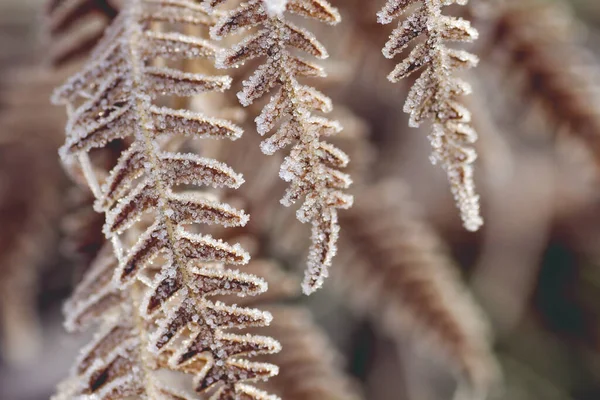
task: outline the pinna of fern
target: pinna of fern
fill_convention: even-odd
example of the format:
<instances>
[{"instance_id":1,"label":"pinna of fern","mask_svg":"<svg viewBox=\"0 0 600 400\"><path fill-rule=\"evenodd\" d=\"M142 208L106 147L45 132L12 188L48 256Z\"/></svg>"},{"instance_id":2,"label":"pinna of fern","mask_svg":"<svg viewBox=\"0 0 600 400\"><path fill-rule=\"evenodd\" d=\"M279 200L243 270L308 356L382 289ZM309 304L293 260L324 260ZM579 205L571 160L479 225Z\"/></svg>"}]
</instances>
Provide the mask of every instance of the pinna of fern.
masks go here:
<instances>
[{"instance_id":1,"label":"pinna of fern","mask_svg":"<svg viewBox=\"0 0 600 400\"><path fill-rule=\"evenodd\" d=\"M154 398L184 398L174 389L160 385L153 374L157 368L193 374L196 391L209 393L212 399L259 399L276 398L245 383L268 378L278 372L274 365L243 360L242 356L278 352L279 343L268 337L234 334L224 330L269 325L270 313L209 300L211 296L229 294L240 296L255 295L266 291L266 283L255 276L224 268L223 264L244 265L250 257L239 245L232 245L184 227L199 224L218 224L228 227L245 225L249 217L205 192L177 189L181 186L239 187L244 179L225 164L195 155L165 151L162 145L172 135L186 135L194 138L237 139L242 131L228 121L206 117L199 113L158 106L154 101L160 96L188 97L210 91L223 91L231 85L228 77L188 73L163 65L152 65L156 59L169 60L213 58L217 49L205 40L175 32L162 32L152 28L152 22L169 22L169 27L180 24L206 26L213 21L197 4L186 0L132 0L126 4L92 54L84 68L54 92L53 102L67 105L69 112L66 143L59 152L67 167L79 162L96 198L95 209L107 215L103 233L109 238L116 257L116 267L105 266L101 274L112 278L86 280L68 312L72 330L87 314L87 310L106 307L117 310L117 315L89 349L84 367L80 366L61 394L74 392L83 398L123 398L121 393L140 394ZM106 179L100 183L88 154L117 139L131 142ZM118 347L109 351L107 343L118 343ZM95 287L88 294L86 283Z\"/></svg>"},{"instance_id":2,"label":"pinna of fern","mask_svg":"<svg viewBox=\"0 0 600 400\"><path fill-rule=\"evenodd\" d=\"M339 13L325 0L292 0L286 1L252 0L238 6L223 16L211 29L211 36L217 40L252 27L261 26L258 30L230 49L219 53L217 65L224 68L237 67L252 59L264 57L266 61L244 83L238 97L242 105L248 106L277 88L276 92L256 119L258 133L262 135L276 131L261 143L262 152L270 155L287 146L293 147L280 168L280 177L291 184L280 203L289 206L304 197L303 204L296 214L301 223L312 222L312 242L307 263L307 270L303 284L303 292L308 295L321 287L334 257L339 233L338 209L350 208L353 198L342 191L351 185L350 177L338 170L348 164L348 156L336 147L321 140L322 136L330 136L340 131L342 126L338 122L313 115L313 111L328 112L332 109L331 100L314 88L298 83L298 77L321 77L325 74L321 68L292 54L292 50L300 50L318 58L327 58L327 51L310 33L286 21L284 15L286 11L333 25L340 21ZM224 2L224 0L210 0L203 3L209 9Z\"/></svg>"},{"instance_id":3,"label":"pinna of fern","mask_svg":"<svg viewBox=\"0 0 600 400\"><path fill-rule=\"evenodd\" d=\"M475 192L473 164L477 156L471 145L478 137L470 124L471 116L468 110L457 101L457 97L470 93L471 89L467 83L452 74L457 70L475 66L478 61L477 57L465 51L452 49L443 44L447 41L470 42L478 37L478 33L466 20L442 15L442 7L454 4L464 5L468 0L388 0L386 5L378 14L378 21L382 24L389 24L414 5L418 4L413 13L400 23L391 35L383 50L384 57L393 58L402 53L415 40L422 36L422 42L417 43L409 53L388 76L389 81L397 82L420 70L423 70L410 90L404 109L410 116L409 124L414 127L419 127L426 119L432 119L433 127L429 139L433 149L431 159L434 164L439 163L447 173L453 195L460 211L463 224L470 231L476 231L483 223L479 210L479 197Z\"/></svg>"}]
</instances>

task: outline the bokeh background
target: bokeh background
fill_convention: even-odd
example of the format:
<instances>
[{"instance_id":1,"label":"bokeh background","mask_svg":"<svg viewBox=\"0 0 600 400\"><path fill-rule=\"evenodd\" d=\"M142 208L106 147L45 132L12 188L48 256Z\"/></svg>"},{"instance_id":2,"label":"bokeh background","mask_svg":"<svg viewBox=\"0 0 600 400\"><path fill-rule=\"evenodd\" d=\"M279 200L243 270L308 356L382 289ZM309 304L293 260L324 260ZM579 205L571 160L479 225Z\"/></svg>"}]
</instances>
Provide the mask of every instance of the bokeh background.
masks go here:
<instances>
[{"instance_id":1,"label":"bokeh background","mask_svg":"<svg viewBox=\"0 0 600 400\"><path fill-rule=\"evenodd\" d=\"M389 84L384 77L394 64L383 59L379 50L390 30L374 24L373 12L382 1L340 0L332 2L345 10L341 29L318 28L316 34L327 44L332 56L325 65L332 77L325 86L348 133L342 144L352 156L359 187L383 181L400 186L398 197L406 191L423 221L443 243L461 277L489 318L494 334L494 351L503 370L503 385L494 398L510 400L600 400L600 189L598 178L600 123L600 102L577 103L582 90L592 96L600 87L600 4L597 0L537 1L552 4L550 16L533 13L503 19L483 9L502 1L483 1L468 11L483 35L474 50L483 59L480 67L468 77L477 92L467 100L479 132L477 174L486 226L475 235L462 230L442 171L430 165L426 130L410 129L402 109L408 86ZM49 105L50 90L65 77L70 67L53 68L49 60L57 53L44 30L44 0L0 0L0 345L0 400L47 400L89 336L66 335L62 327L61 307L100 246L99 221L89 209L89 196L71 184L59 165L57 150L63 139L64 111ZM418 338L386 332L373 318L365 318L334 282L347 279L343 246L326 288L313 297L294 300L309 307L338 350L346 372L357 380L367 400L448 400L455 383L447 369L417 345ZM291 222L282 224L292 232L272 230L273 237L288 238L271 246L272 256L292 270L301 263L304 246L295 239L307 232ZM357 200L376 208L378 199L360 198L362 191L356 191ZM278 180L269 165L261 166L265 179ZM555 81L546 70L561 71L565 81ZM284 211L277 211L279 220L288 221ZM361 291L361 284L353 283L350 290ZM257 167L240 162L239 169ZM522 24L509 30L503 24Z\"/></svg>"}]
</instances>

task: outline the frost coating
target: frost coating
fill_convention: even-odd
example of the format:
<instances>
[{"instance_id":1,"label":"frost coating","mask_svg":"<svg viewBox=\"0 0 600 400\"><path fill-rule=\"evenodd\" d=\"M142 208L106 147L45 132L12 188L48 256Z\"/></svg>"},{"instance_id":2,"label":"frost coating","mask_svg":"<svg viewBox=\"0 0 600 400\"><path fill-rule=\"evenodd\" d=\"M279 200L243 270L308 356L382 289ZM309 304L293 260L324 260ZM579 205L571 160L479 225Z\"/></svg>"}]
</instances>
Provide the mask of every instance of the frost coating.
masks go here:
<instances>
[{"instance_id":1,"label":"frost coating","mask_svg":"<svg viewBox=\"0 0 600 400\"><path fill-rule=\"evenodd\" d=\"M417 71L422 70L410 91L403 110L410 115L409 126L418 127L426 120L431 120L433 124L432 132L428 137L433 148L433 152L430 158L433 164L439 163L447 174L453 196L460 211L464 227L470 231L476 231L483 223L479 208L479 198L475 190L473 164L477 156L472 146L477 136L471 125L471 113L457 101L457 97L471 93L471 85L451 75L457 70L475 66L478 61L477 57L465 51L448 48L444 43L448 41L470 42L478 38L478 33L467 20L441 15L442 7L453 4L465 5L467 0L390 0L377 15L379 24L388 24L400 16L414 4L419 4L415 11L398 25L383 48L383 53L386 58L392 58L403 53L412 41L420 37L424 38L402 60L388 77L390 81L397 82Z\"/></svg>"},{"instance_id":2,"label":"frost coating","mask_svg":"<svg viewBox=\"0 0 600 400\"><path fill-rule=\"evenodd\" d=\"M331 100L321 92L298 81L301 77L325 76L321 68L296 56L298 50L320 59L328 58L327 50L310 32L286 21L282 13L285 8L292 13L330 24L337 24L341 20L338 11L325 0L291 0L287 1L269 0L251 0L230 11L211 28L211 37L219 39L254 26L259 28L232 48L217 54L217 66L223 68L237 67L254 58L264 58L264 64L257 68L252 75L243 82L243 88L237 95L241 104L247 106L275 91L269 102L255 120L260 135L272 134L261 143L261 150L268 155L291 145L291 149L280 168L280 178L290 184L281 202L284 206L290 206L303 198L303 204L296 213L299 221L312 224L312 243L309 252L303 290L305 294L310 294L322 286L335 253L339 230L337 214L338 209L350 208L353 198L344 192L351 184L351 177L337 170L346 166L349 160L347 155L321 139L339 132L342 128L338 122L314 115L314 112L330 113L332 106ZM222 1L206 1L206 5L211 6Z\"/></svg>"},{"instance_id":3,"label":"frost coating","mask_svg":"<svg viewBox=\"0 0 600 400\"><path fill-rule=\"evenodd\" d=\"M265 5L266 10L270 17L279 16L277 15L282 15L286 9L287 4L289 0L263 0Z\"/></svg>"},{"instance_id":4,"label":"frost coating","mask_svg":"<svg viewBox=\"0 0 600 400\"><path fill-rule=\"evenodd\" d=\"M217 49L205 40L175 32L158 32L150 27L159 25L170 26L178 23L208 25L213 21L201 6L186 0L130 0L82 70L54 92L53 100L70 108L66 142L60 152L65 163L80 162L96 198L95 209L107 215L103 231L112 243L102 253L66 308L68 329L81 329L96 321L106 319L106 326L83 352L71 377L60 389L56 399L109 399L133 396L154 399L193 399L197 396L176 391L156 378L155 370L163 369L193 374L195 390L216 399L277 399L246 384L267 379L277 373L277 366L239 358L279 351L281 345L275 339L247 334L232 334L227 330L268 325L272 318L268 312L212 301L211 296L221 295L254 296L267 290L266 282L252 275L226 269L223 265L246 265L250 256L241 246L191 231L189 225L216 224L226 227L238 227L247 224L249 216L203 191L188 190L188 185L238 188L244 179L225 164L196 155L165 151L167 138L174 136L235 140L241 136L242 130L227 120L206 117L200 113L157 105L153 102L160 96L190 96L209 91L222 91L229 88L231 78L183 72L169 67L153 65L156 57L175 59L213 58ZM116 139L129 144L109 174L98 174L88 155L91 150L101 148Z\"/></svg>"}]
</instances>

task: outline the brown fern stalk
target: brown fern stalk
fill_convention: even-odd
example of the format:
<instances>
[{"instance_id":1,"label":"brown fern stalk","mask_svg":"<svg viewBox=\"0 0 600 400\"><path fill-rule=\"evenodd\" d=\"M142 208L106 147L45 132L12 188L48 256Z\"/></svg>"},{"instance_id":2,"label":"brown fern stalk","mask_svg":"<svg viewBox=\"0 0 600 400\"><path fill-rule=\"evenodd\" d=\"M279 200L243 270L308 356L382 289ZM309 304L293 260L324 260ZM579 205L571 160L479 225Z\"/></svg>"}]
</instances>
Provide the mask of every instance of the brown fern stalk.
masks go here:
<instances>
[{"instance_id":1,"label":"brown fern stalk","mask_svg":"<svg viewBox=\"0 0 600 400\"><path fill-rule=\"evenodd\" d=\"M241 356L277 352L280 344L270 338L229 333L225 330L268 325L272 315L258 310L226 305L208 298L217 295L256 295L266 290L266 282L251 275L223 268L223 264L240 265L247 263L250 256L238 245L233 245L184 228L196 224L219 224L227 227L244 225L249 217L205 192L176 190L181 185L237 188L244 180L226 165L211 159L163 150L162 146L172 135L188 135L196 138L237 139L242 130L225 120L208 118L198 113L155 105L154 100L163 95L186 97L212 91L223 91L231 85L228 77L188 73L166 66L152 66L156 58L179 60L214 57L216 48L204 40L174 32L151 30L152 22L206 26L212 19L194 3L184 0L133 0L128 2L91 55L89 62L54 93L53 102L67 105L70 111L66 142L59 153L67 167L79 163L96 198L95 209L106 214L104 233L111 241L117 262L115 270L101 261L100 275L115 274L112 279L89 278L84 285L83 296L70 307L69 320L76 321L75 315L87 315L86 310L114 302L119 305L117 315L86 354L90 360L74 372L74 384L67 384L61 393L77 392L107 399L134 393L156 398L155 392L180 399L176 390L156 380L154 370L167 369L194 374L196 391L210 393L213 399L267 399L275 398L244 383L267 378L277 373L276 366L242 360ZM89 154L115 140L125 140L131 142L104 182L99 182Z\"/></svg>"},{"instance_id":2,"label":"brown fern stalk","mask_svg":"<svg viewBox=\"0 0 600 400\"><path fill-rule=\"evenodd\" d=\"M351 183L349 176L337 170L348 165L348 156L338 149L320 139L324 136L333 135L341 130L341 126L335 121L313 115L313 111L328 112L333 108L330 99L312 87L300 84L297 78L306 77L321 77L325 75L321 68L292 54L291 50L296 49L321 59L328 57L325 48L308 32L286 21L284 11L330 24L336 24L341 20L337 11L325 0L294 0L288 1L252 0L242 4L222 17L211 30L211 36L217 40L251 27L260 25L260 29L229 50L219 54L217 65L224 68L237 67L255 58L264 57L266 61L243 84L243 89L237 94L241 104L247 106L268 94L273 88L278 90L256 119L258 132L263 135L275 130L275 133L260 144L264 154L272 154L285 147L292 146L280 169L280 177L291 184L280 203L289 207L304 196L303 206L296 212L298 220L312 223L312 243L309 253L303 290L308 295L321 287L334 257L339 233L338 218L338 209L350 208L353 198L343 192ZM224 2L223 0L204 1L208 9Z\"/></svg>"},{"instance_id":3,"label":"brown fern stalk","mask_svg":"<svg viewBox=\"0 0 600 400\"><path fill-rule=\"evenodd\" d=\"M442 15L442 7L453 4L465 4L467 0L388 0L387 4L378 14L378 21L382 24L388 24L416 5L413 13L400 23L391 35L383 50L384 57L392 58L403 53L410 44L419 38L423 38L396 67L388 77L391 82L397 82L422 69L411 90L403 110L410 115L409 125L417 128L426 120L431 120L433 125L429 139L433 148L431 160L434 164L440 163L447 173L453 195L460 211L463 224L469 231L475 231L484 223L479 213L479 197L475 191L473 165L477 155L470 145L475 141L477 136L470 124L471 116L468 110L457 101L457 97L470 93L471 89L467 83L453 76L455 70L469 68L477 64L478 58L465 51L452 49L444 45L446 41L470 42L478 37L477 31L471 27L468 21L458 18Z\"/></svg>"},{"instance_id":4,"label":"brown fern stalk","mask_svg":"<svg viewBox=\"0 0 600 400\"><path fill-rule=\"evenodd\" d=\"M346 269L342 279L334 279L349 297L356 310L370 314L379 322L386 333L397 340L409 333L413 334L419 343L430 345L458 371L470 394L468 398L483 399L495 382L497 370L490 349L488 328L479 309L460 283L453 265L440 240L420 219L408 198L405 187L395 183L385 182L363 189L355 207L342 218L342 225L350 234L340 244Z\"/></svg>"}]
</instances>

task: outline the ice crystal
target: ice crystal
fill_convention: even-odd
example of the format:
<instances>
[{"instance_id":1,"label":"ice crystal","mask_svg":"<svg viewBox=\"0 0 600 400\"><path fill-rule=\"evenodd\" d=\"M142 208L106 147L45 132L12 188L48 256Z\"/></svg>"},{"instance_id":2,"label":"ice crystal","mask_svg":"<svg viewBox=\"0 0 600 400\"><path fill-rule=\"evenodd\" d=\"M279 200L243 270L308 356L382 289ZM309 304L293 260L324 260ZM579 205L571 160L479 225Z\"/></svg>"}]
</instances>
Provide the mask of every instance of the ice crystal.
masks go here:
<instances>
[{"instance_id":1,"label":"ice crystal","mask_svg":"<svg viewBox=\"0 0 600 400\"><path fill-rule=\"evenodd\" d=\"M143 393L146 398L193 399L188 395L180 395L155 379L154 370L162 368L194 374L196 391L209 391L214 399L262 399L275 397L241 383L268 378L277 373L277 366L244 360L238 357L279 352L279 343L273 339L259 336L230 334L227 329L269 325L270 313L209 300L210 296L225 295L252 296L266 291L266 282L252 275L224 269L223 264L245 265L250 256L242 247L185 228L191 224L217 224L227 227L244 226L249 219L245 213L219 201L215 196L195 190L181 191L182 185L238 188L243 182L242 177L225 164L196 155L168 152L163 145L172 136L191 136L195 138L236 139L243 133L240 128L226 120L210 118L196 112L171 108L153 103L160 96L190 97L208 91L222 91L229 88L231 78L184 72L154 62L157 57L176 60L214 57L217 48L203 39L174 32L157 31L155 22L209 25L213 18L200 6L188 0L130 0L124 7L81 71L54 92L53 101L68 106L70 111L65 144L59 152L65 163L80 162L96 198L95 209L107 215L103 230L110 241L116 258L109 249L102 252L67 307L67 328L80 329L110 313L117 315L83 353L70 384L62 388L57 398L67 393L101 399L120 398ZM87 153L118 139L130 143L106 178L99 182Z\"/></svg>"},{"instance_id":2,"label":"ice crystal","mask_svg":"<svg viewBox=\"0 0 600 400\"><path fill-rule=\"evenodd\" d=\"M312 223L312 245L309 253L308 266L302 290L308 295L321 287L330 267L335 253L338 235L337 210L351 207L352 197L343 192L351 183L349 176L338 171L348 163L348 157L340 150L322 141L321 137L333 135L342 129L338 122L313 115L314 111L327 113L332 109L331 99L315 89L298 82L298 77L324 76L320 68L294 55L296 49L320 59L328 57L326 49L311 33L285 20L283 10L330 24L337 24L341 20L338 11L325 0L252 0L237 7L222 17L211 30L212 37L218 39L257 25L261 27L229 50L219 52L217 56L217 66L224 68L239 66L252 59L262 57L266 60L243 84L243 89L237 94L241 105L247 106L276 89L275 93L256 119L257 129L260 135L275 132L261 143L261 149L266 154L272 154L285 147L291 146L291 150L281 167L280 177L290 185L280 203L288 207L304 197L303 204L297 213L298 220ZM204 4L209 7L222 2L218 1L208 1Z\"/></svg>"},{"instance_id":3,"label":"ice crystal","mask_svg":"<svg viewBox=\"0 0 600 400\"><path fill-rule=\"evenodd\" d=\"M288 1L289 0L263 0L266 8L267 13L272 17L275 16L282 15L286 8Z\"/></svg>"},{"instance_id":4,"label":"ice crystal","mask_svg":"<svg viewBox=\"0 0 600 400\"><path fill-rule=\"evenodd\" d=\"M378 21L382 24L388 24L399 17L413 5L419 4L410 16L401 22L391 35L383 50L384 57L392 58L403 53L413 40L422 37L422 41L416 44L388 77L389 81L396 82L420 70L423 70L412 87L403 110L410 115L409 126L418 127L426 120L433 120L433 131L429 138L434 151L430 158L433 164L439 163L447 173L452 193L459 209L465 229L476 231L483 223L479 210L479 197L475 192L473 165L477 155L471 145L476 139L476 134L470 125L471 119L470 112L455 99L459 96L470 93L471 89L467 83L457 78L453 77L452 73L459 69L469 68L477 64L477 57L465 51L450 49L443 42L450 41L469 42L477 39L478 33L466 20L442 15L442 7L453 4L465 5L467 0L389 0L378 14Z\"/></svg>"}]
</instances>

